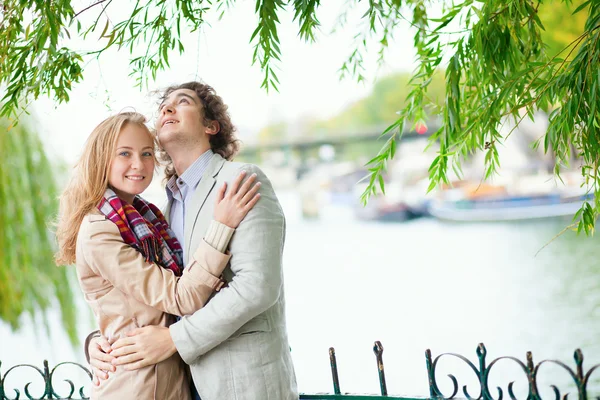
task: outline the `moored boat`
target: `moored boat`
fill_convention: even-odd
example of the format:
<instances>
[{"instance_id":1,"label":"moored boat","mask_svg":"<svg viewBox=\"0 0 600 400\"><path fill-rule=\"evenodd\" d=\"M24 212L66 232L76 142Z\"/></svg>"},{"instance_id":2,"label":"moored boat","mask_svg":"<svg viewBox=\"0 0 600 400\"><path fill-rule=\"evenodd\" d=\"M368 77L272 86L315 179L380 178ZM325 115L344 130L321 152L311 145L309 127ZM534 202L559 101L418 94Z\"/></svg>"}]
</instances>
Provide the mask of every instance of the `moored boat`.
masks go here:
<instances>
[{"instance_id":1,"label":"moored boat","mask_svg":"<svg viewBox=\"0 0 600 400\"><path fill-rule=\"evenodd\" d=\"M584 202L593 200L593 196L589 194L571 196L555 193L545 195L521 196L483 197L475 199L464 199L452 200L436 199L430 203L429 212L432 216L443 220L468 222L487 221L508 221L537 219L561 217L571 217L580 209Z\"/></svg>"}]
</instances>

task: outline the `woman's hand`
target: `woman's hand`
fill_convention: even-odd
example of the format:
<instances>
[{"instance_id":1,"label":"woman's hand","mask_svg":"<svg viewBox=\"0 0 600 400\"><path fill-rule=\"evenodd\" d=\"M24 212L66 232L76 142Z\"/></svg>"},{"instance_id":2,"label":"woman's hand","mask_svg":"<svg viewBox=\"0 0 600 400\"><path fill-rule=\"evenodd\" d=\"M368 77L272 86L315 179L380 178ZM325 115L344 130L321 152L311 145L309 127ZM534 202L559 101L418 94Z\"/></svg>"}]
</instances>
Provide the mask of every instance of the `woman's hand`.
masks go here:
<instances>
[{"instance_id":1,"label":"woman's hand","mask_svg":"<svg viewBox=\"0 0 600 400\"><path fill-rule=\"evenodd\" d=\"M256 174L252 174L242 185L242 181L247 173L243 170L232 184L228 191L226 182L220 189L216 199L214 214L215 220L233 229L237 228L240 223L257 202L260 197L259 190L261 182L254 183L256 179Z\"/></svg>"}]
</instances>

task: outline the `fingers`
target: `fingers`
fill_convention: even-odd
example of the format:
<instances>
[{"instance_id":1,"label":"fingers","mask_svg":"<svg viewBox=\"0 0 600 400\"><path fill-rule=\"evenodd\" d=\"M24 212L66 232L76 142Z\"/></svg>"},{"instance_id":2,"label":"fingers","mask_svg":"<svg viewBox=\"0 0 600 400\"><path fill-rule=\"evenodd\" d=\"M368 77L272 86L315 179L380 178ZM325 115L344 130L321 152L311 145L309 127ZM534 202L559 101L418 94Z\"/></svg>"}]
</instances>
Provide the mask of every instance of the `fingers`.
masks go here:
<instances>
[{"instance_id":1,"label":"fingers","mask_svg":"<svg viewBox=\"0 0 600 400\"><path fill-rule=\"evenodd\" d=\"M126 333L126 336L131 337L138 335L142 333L143 333L144 329L149 327L144 327L146 328L137 328L130 331Z\"/></svg>"},{"instance_id":2,"label":"fingers","mask_svg":"<svg viewBox=\"0 0 600 400\"><path fill-rule=\"evenodd\" d=\"M137 342L133 339L129 337L125 337L117 340L112 346L112 347L111 355L114 355L116 350L121 348L124 347L133 345ZM131 335L128 331L127 336Z\"/></svg>"},{"instance_id":3,"label":"fingers","mask_svg":"<svg viewBox=\"0 0 600 400\"><path fill-rule=\"evenodd\" d=\"M244 196L247 193L251 186L254 182L256 180L257 176L256 174L252 174L241 186L237 192L233 194L237 195L239 199L240 198Z\"/></svg>"},{"instance_id":4,"label":"fingers","mask_svg":"<svg viewBox=\"0 0 600 400\"><path fill-rule=\"evenodd\" d=\"M92 368L92 370L96 371L99 378L103 380L108 379L108 373L111 372L115 372L116 369L114 365L112 365L110 361L100 361L92 359L91 361L90 359L90 365Z\"/></svg>"},{"instance_id":5,"label":"fingers","mask_svg":"<svg viewBox=\"0 0 600 400\"><path fill-rule=\"evenodd\" d=\"M116 358L112 361L113 365L121 365L133 363L144 359L144 357L141 353L135 352L134 353Z\"/></svg>"},{"instance_id":6,"label":"fingers","mask_svg":"<svg viewBox=\"0 0 600 400\"><path fill-rule=\"evenodd\" d=\"M107 339L105 337L101 336L102 337L97 338L96 342L99 347L101 348L104 353L110 353L112 349L111 346L111 345Z\"/></svg>"},{"instance_id":7,"label":"fingers","mask_svg":"<svg viewBox=\"0 0 600 400\"><path fill-rule=\"evenodd\" d=\"M99 385L101 380L106 380L110 377L109 376L106 370L102 370L95 367L92 367L91 369L95 380L97 381L97 385ZM116 369L113 365L112 367Z\"/></svg>"},{"instance_id":8,"label":"fingers","mask_svg":"<svg viewBox=\"0 0 600 400\"><path fill-rule=\"evenodd\" d=\"M135 345L127 345L129 346L124 346L114 350L111 354L115 357L121 357L127 355L132 354L138 351L139 351L139 347Z\"/></svg>"},{"instance_id":9,"label":"fingers","mask_svg":"<svg viewBox=\"0 0 600 400\"><path fill-rule=\"evenodd\" d=\"M90 363L92 369L103 372L103 374L99 374L99 376L101 375L102 376L106 375L107 376L102 379L107 379L108 377L107 372L115 372L115 367L111 363L111 361L105 362L106 361L91 360Z\"/></svg>"},{"instance_id":10,"label":"fingers","mask_svg":"<svg viewBox=\"0 0 600 400\"><path fill-rule=\"evenodd\" d=\"M228 193L229 196L232 196L236 194L241 183L246 174L246 171L241 171L237 178L233 182L229 192Z\"/></svg>"},{"instance_id":11,"label":"fingers","mask_svg":"<svg viewBox=\"0 0 600 400\"><path fill-rule=\"evenodd\" d=\"M241 206L244 207L249 203L249 201L253 199L258 192L261 186L261 182L257 182L241 199Z\"/></svg>"},{"instance_id":12,"label":"fingers","mask_svg":"<svg viewBox=\"0 0 600 400\"><path fill-rule=\"evenodd\" d=\"M96 342L89 352L90 360L90 365L95 368L99 370L110 371L114 372L114 368L111 364L111 361L115 358L111 354L107 354L100 347L101 343L97 340Z\"/></svg>"},{"instance_id":13,"label":"fingers","mask_svg":"<svg viewBox=\"0 0 600 400\"><path fill-rule=\"evenodd\" d=\"M254 207L260 198L260 193L256 193L256 194L248 203L244 208L244 211L248 211Z\"/></svg>"},{"instance_id":14,"label":"fingers","mask_svg":"<svg viewBox=\"0 0 600 400\"><path fill-rule=\"evenodd\" d=\"M136 370L153 364L153 363L147 360L141 360L131 364L125 365L123 368L124 370L129 371Z\"/></svg>"},{"instance_id":15,"label":"fingers","mask_svg":"<svg viewBox=\"0 0 600 400\"><path fill-rule=\"evenodd\" d=\"M109 364L110 366L110 363L114 357L112 354L107 354L100 351L96 349L96 350L90 352L90 365L96 366L100 369L109 369L107 368L102 368Z\"/></svg>"},{"instance_id":16,"label":"fingers","mask_svg":"<svg viewBox=\"0 0 600 400\"><path fill-rule=\"evenodd\" d=\"M94 372L92 381L94 386L99 386L100 382L96 374Z\"/></svg>"},{"instance_id":17,"label":"fingers","mask_svg":"<svg viewBox=\"0 0 600 400\"><path fill-rule=\"evenodd\" d=\"M220 189L219 190L218 194L217 192L216 200L215 204L219 204L224 198L227 187L227 182L224 182Z\"/></svg>"}]
</instances>

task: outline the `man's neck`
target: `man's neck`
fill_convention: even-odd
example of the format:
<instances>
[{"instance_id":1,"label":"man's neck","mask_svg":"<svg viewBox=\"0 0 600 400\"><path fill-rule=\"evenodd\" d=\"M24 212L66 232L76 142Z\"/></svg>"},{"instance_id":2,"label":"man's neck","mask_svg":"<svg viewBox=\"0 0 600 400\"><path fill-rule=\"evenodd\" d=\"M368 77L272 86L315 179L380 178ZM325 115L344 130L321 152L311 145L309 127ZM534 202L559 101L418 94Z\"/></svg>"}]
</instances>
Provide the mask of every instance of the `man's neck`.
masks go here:
<instances>
[{"instance_id":1,"label":"man's neck","mask_svg":"<svg viewBox=\"0 0 600 400\"><path fill-rule=\"evenodd\" d=\"M174 149L165 149L171 158L173 162L177 175L180 176L203 154L210 149L210 146L196 146L198 147L188 148L178 147Z\"/></svg>"}]
</instances>

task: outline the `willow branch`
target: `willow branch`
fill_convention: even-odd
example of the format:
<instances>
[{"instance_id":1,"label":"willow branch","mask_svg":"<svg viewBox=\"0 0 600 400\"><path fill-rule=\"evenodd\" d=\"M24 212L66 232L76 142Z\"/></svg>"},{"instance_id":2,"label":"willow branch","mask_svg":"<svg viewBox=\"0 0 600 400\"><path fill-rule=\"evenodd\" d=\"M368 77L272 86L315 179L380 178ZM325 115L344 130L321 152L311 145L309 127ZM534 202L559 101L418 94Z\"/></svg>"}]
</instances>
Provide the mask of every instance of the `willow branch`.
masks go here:
<instances>
[{"instance_id":1,"label":"willow branch","mask_svg":"<svg viewBox=\"0 0 600 400\"><path fill-rule=\"evenodd\" d=\"M75 14L74 18L78 17L79 15L88 10L98 5L103 3L108 0L99 0L99 1L87 7Z\"/></svg>"}]
</instances>

